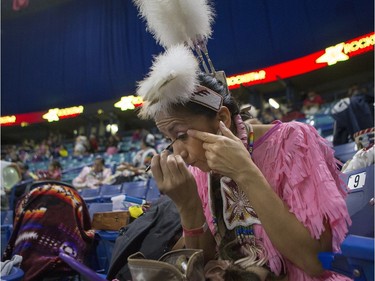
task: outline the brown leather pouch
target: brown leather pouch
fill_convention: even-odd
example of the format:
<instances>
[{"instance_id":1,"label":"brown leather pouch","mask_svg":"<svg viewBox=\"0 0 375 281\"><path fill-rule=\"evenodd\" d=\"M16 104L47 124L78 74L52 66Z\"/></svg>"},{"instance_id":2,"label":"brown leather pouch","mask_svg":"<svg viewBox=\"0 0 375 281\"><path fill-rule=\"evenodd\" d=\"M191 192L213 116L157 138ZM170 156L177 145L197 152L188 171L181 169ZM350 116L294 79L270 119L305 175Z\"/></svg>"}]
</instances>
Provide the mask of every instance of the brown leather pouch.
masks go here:
<instances>
[{"instance_id":1,"label":"brown leather pouch","mask_svg":"<svg viewBox=\"0 0 375 281\"><path fill-rule=\"evenodd\" d=\"M94 213L92 223L92 228L98 230L118 230L122 227L126 226L129 222L129 218L130 216L128 211L112 211L110 212L102 212Z\"/></svg>"},{"instance_id":2,"label":"brown leather pouch","mask_svg":"<svg viewBox=\"0 0 375 281\"><path fill-rule=\"evenodd\" d=\"M139 281L143 280L150 281L158 281L162 280L169 281L205 281L204 270L203 271L204 266L203 251L199 249L183 249L179 250L171 251L165 254L158 260L150 260L145 258L142 253L138 252L128 257L128 264L132 277L133 281Z\"/></svg>"}]
</instances>

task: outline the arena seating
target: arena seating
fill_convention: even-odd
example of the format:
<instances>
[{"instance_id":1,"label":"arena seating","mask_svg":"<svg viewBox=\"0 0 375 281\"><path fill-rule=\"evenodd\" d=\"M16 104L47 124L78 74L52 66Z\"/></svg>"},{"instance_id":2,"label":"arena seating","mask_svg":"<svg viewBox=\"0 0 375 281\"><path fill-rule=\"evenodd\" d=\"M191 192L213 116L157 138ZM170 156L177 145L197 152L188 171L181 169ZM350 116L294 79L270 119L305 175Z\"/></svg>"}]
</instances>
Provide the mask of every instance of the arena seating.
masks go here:
<instances>
[{"instance_id":1,"label":"arena seating","mask_svg":"<svg viewBox=\"0 0 375 281\"><path fill-rule=\"evenodd\" d=\"M352 142L348 143L335 146L333 148L335 152L335 157L343 163L344 163L352 158L357 151L357 150L355 142Z\"/></svg>"},{"instance_id":2,"label":"arena seating","mask_svg":"<svg viewBox=\"0 0 375 281\"><path fill-rule=\"evenodd\" d=\"M348 184L349 192L346 200L350 216L352 220L352 224L349 229L349 234L370 237L374 237L374 207L373 202L371 204L371 199L373 200L374 196L374 165L346 173L343 180Z\"/></svg>"},{"instance_id":3,"label":"arena seating","mask_svg":"<svg viewBox=\"0 0 375 281\"><path fill-rule=\"evenodd\" d=\"M129 196L136 197L143 199L145 199L148 190L147 189L147 181L135 181L131 182L127 182L123 183L123 186L122 193Z\"/></svg>"},{"instance_id":4,"label":"arena seating","mask_svg":"<svg viewBox=\"0 0 375 281\"><path fill-rule=\"evenodd\" d=\"M7 210L1 211L1 255L2 257L3 253L4 252L10 237L13 230L13 210L9 210L11 209Z\"/></svg>"},{"instance_id":5,"label":"arena seating","mask_svg":"<svg viewBox=\"0 0 375 281\"><path fill-rule=\"evenodd\" d=\"M118 184L116 185L102 185L100 188L100 200L103 202L111 202L111 197L118 195L123 193L123 186L122 184Z\"/></svg>"},{"instance_id":6,"label":"arena seating","mask_svg":"<svg viewBox=\"0 0 375 281\"><path fill-rule=\"evenodd\" d=\"M324 269L336 272L349 277L356 281L370 281L374 280L374 238L352 235L348 235L341 246L342 253L320 253L319 258L322 263Z\"/></svg>"},{"instance_id":7,"label":"arena seating","mask_svg":"<svg viewBox=\"0 0 375 281\"><path fill-rule=\"evenodd\" d=\"M95 202L99 202L101 201L100 194L100 188L96 189L92 189L86 188L81 191L81 196L87 204L89 204Z\"/></svg>"}]
</instances>

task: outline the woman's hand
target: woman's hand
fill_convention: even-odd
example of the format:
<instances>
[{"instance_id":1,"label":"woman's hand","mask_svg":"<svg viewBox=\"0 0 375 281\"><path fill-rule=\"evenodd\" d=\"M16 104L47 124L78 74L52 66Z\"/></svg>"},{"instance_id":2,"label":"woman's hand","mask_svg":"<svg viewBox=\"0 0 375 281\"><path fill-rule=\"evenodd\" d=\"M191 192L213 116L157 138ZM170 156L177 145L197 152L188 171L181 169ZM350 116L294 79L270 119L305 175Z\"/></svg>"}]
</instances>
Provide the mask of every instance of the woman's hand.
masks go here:
<instances>
[{"instance_id":1,"label":"woman's hand","mask_svg":"<svg viewBox=\"0 0 375 281\"><path fill-rule=\"evenodd\" d=\"M185 163L180 155L175 155L171 154L167 151L163 151L160 155L156 155L152 158L151 167L152 172L160 192L169 196L175 203L178 209L188 209L194 206L201 205L197 191L197 188L195 180L193 176L187 168Z\"/></svg>"},{"instance_id":2,"label":"woman's hand","mask_svg":"<svg viewBox=\"0 0 375 281\"><path fill-rule=\"evenodd\" d=\"M243 172L248 173L248 169L253 165L250 155L240 139L233 134L224 124L221 120L220 123L220 130L222 135L218 135L194 130L188 130L188 135L202 141L208 165L213 172L226 176L234 180Z\"/></svg>"}]
</instances>

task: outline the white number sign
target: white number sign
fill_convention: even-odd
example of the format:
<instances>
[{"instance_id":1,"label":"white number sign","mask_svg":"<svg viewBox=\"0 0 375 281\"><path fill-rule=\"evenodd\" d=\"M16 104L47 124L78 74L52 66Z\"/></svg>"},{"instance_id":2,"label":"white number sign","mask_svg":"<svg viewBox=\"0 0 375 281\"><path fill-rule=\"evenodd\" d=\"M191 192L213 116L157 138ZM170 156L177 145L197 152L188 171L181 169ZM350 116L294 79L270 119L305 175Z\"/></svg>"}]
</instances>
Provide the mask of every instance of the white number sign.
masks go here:
<instances>
[{"instance_id":1,"label":"white number sign","mask_svg":"<svg viewBox=\"0 0 375 281\"><path fill-rule=\"evenodd\" d=\"M362 188L364 186L366 177L366 172L361 172L363 173L354 174L349 177L348 181L348 185L349 189L353 190L356 189Z\"/></svg>"}]
</instances>

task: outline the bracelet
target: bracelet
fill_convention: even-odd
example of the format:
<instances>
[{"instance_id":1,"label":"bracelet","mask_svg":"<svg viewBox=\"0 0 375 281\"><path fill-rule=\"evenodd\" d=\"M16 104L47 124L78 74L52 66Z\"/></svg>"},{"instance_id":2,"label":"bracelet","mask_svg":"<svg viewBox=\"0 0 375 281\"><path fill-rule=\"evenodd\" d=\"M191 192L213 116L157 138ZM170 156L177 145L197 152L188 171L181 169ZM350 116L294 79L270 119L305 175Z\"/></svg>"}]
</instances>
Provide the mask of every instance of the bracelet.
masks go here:
<instances>
[{"instance_id":1,"label":"bracelet","mask_svg":"<svg viewBox=\"0 0 375 281\"><path fill-rule=\"evenodd\" d=\"M182 226L183 231L183 235L189 237L194 237L199 236L203 234L207 231L208 227L207 223L205 222L201 227L193 229L187 229L183 227Z\"/></svg>"}]
</instances>

